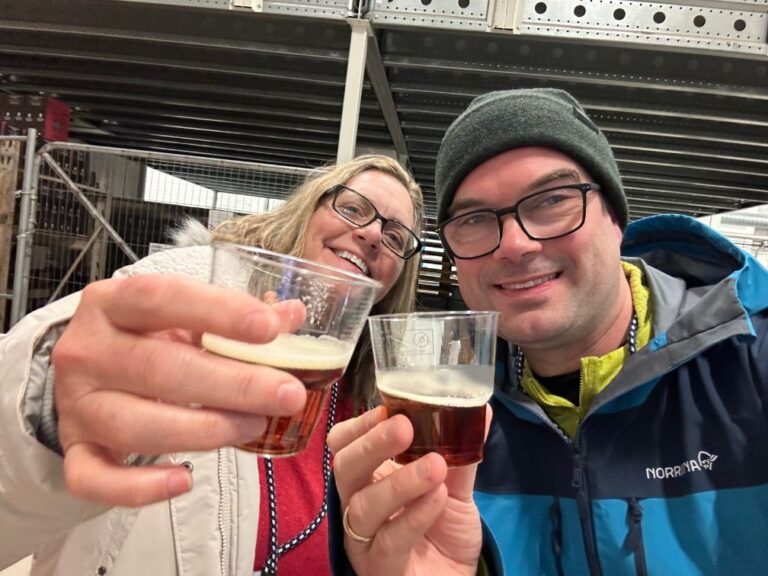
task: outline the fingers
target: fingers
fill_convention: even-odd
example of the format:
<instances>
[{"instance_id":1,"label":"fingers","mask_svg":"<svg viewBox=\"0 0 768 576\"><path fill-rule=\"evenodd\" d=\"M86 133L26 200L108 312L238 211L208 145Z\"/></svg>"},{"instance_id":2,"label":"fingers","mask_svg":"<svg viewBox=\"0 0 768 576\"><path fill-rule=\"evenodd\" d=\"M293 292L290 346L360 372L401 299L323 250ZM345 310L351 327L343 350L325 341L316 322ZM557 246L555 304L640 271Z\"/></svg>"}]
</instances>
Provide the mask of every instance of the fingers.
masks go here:
<instances>
[{"instance_id":1,"label":"fingers","mask_svg":"<svg viewBox=\"0 0 768 576\"><path fill-rule=\"evenodd\" d=\"M69 449L64 460L64 467L67 489L74 496L106 505L136 507L175 497L188 491L192 486L191 472L182 466L166 466L124 467L110 458L106 450L91 444L76 444Z\"/></svg>"},{"instance_id":2,"label":"fingers","mask_svg":"<svg viewBox=\"0 0 768 576\"><path fill-rule=\"evenodd\" d=\"M348 503L348 518L351 526L362 535L378 534L390 518L412 501L438 488L446 477L447 467L444 459L436 453L431 453L397 470L385 478L352 495ZM435 518L421 511L406 514L405 529L407 534L418 533L419 530L425 530L432 524L427 518ZM393 551L391 543L388 550Z\"/></svg>"},{"instance_id":3,"label":"fingers","mask_svg":"<svg viewBox=\"0 0 768 576\"><path fill-rule=\"evenodd\" d=\"M267 416L293 415L303 407L307 393L301 382L289 374L272 368L239 362L199 350L199 333L207 332L242 341L257 343L273 340L278 333L293 331L303 323L306 311L299 300L268 304L242 293L175 276L142 276L92 283L83 292L80 305L53 349L52 362L55 373L55 392L68 486L74 495L109 504L137 505L170 497L189 488L189 473L174 467L126 468L113 461L110 455L128 453L151 455L181 451L207 450L251 441L264 433ZM190 404L201 405L201 409L189 408Z\"/></svg>"},{"instance_id":4,"label":"fingers","mask_svg":"<svg viewBox=\"0 0 768 576\"><path fill-rule=\"evenodd\" d=\"M406 450L413 438L413 428L405 416L399 415L386 419L383 408L337 426L331 432L327 441L335 454L334 462L335 478L346 520L345 528L370 541L359 541L346 534L344 543L351 565L359 572L370 576L421 572L416 567L423 563L429 567L428 573L444 573L438 566L443 562L452 569L457 564L462 568L455 573L474 571L481 542L479 515L472 499L472 491L477 465L449 469L444 458L436 453L430 453L402 467L388 459ZM490 421L487 412L486 427Z\"/></svg>"},{"instance_id":5,"label":"fingers","mask_svg":"<svg viewBox=\"0 0 768 576\"><path fill-rule=\"evenodd\" d=\"M106 315L112 324L122 329L145 332L158 331L170 328L181 328L197 332L210 332L234 339L255 343L272 341L278 333L290 331L303 321L304 307L300 302L295 300L269 305L247 294L177 276L147 275L94 283L84 289L81 306L89 306L93 301Z\"/></svg>"},{"instance_id":6,"label":"fingers","mask_svg":"<svg viewBox=\"0 0 768 576\"><path fill-rule=\"evenodd\" d=\"M109 449L110 453L138 453L146 455L155 455L178 451L198 451L238 444L253 440L261 435L267 426L265 417L232 412L192 408L140 398L133 395L109 391L99 391L84 396L73 406L69 407L66 417L60 419L59 426L62 445L67 455L70 446L80 443L96 444Z\"/></svg>"},{"instance_id":7,"label":"fingers","mask_svg":"<svg viewBox=\"0 0 768 576\"><path fill-rule=\"evenodd\" d=\"M331 451L334 455L353 441L362 436L387 417L386 410L382 405L366 412L358 417L343 421L333 426L327 437L327 443Z\"/></svg>"},{"instance_id":8,"label":"fingers","mask_svg":"<svg viewBox=\"0 0 768 576\"><path fill-rule=\"evenodd\" d=\"M197 347L167 340L145 338L128 334L116 334L113 344L123 354L117 354L112 362L104 366L92 376L96 381L109 382L112 389L131 393L148 398L186 404L193 403L208 407L264 415L293 415L302 408L306 400L306 389L298 379L288 373L270 367L238 361L204 352Z\"/></svg>"},{"instance_id":9,"label":"fingers","mask_svg":"<svg viewBox=\"0 0 768 576\"><path fill-rule=\"evenodd\" d=\"M413 435L412 426L405 416L398 415L378 423L366 433L354 440L336 454L333 465L336 477L337 486L342 503L348 502L351 495L361 490L371 483L374 471L386 461L405 450L411 443ZM360 426L366 426L364 421Z\"/></svg>"},{"instance_id":10,"label":"fingers","mask_svg":"<svg viewBox=\"0 0 768 576\"><path fill-rule=\"evenodd\" d=\"M347 537L345 542L350 560L354 564L357 555L369 554L372 560L367 563L376 567L376 573L386 575L403 573L413 551L415 543L420 541L441 515L447 499L447 490L442 484L410 503L408 507L376 532L373 542L369 544L357 543ZM432 566L431 573L437 573Z\"/></svg>"}]
</instances>

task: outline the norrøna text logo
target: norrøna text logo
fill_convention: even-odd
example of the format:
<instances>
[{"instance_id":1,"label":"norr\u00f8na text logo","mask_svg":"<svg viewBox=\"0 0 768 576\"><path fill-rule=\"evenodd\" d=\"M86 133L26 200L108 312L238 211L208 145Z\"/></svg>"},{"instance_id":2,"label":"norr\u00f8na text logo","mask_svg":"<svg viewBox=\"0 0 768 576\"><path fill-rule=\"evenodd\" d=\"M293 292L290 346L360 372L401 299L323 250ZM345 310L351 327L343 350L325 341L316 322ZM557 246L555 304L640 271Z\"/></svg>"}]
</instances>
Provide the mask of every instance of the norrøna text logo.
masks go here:
<instances>
[{"instance_id":1,"label":"norr\u00f8na text logo","mask_svg":"<svg viewBox=\"0 0 768 576\"><path fill-rule=\"evenodd\" d=\"M686 474L703 470L712 470L714 461L719 457L715 454L712 454L705 451L700 451L695 459L684 461L681 465L666 467L646 468L646 475L647 479L658 479L675 478L680 477Z\"/></svg>"}]
</instances>

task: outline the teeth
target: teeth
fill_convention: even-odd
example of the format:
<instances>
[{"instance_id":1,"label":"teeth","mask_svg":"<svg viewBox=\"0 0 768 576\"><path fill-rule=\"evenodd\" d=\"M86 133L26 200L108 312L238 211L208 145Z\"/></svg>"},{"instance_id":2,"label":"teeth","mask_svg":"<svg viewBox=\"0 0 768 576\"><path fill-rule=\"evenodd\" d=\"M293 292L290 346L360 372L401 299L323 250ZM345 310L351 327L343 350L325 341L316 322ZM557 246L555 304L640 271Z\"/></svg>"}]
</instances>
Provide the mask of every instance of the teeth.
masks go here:
<instances>
[{"instance_id":1,"label":"teeth","mask_svg":"<svg viewBox=\"0 0 768 576\"><path fill-rule=\"evenodd\" d=\"M558 274L552 274L547 276L538 278L524 283L511 283L502 285L503 288L509 290L517 290L530 288L544 283L549 281L555 278Z\"/></svg>"},{"instance_id":2,"label":"teeth","mask_svg":"<svg viewBox=\"0 0 768 576\"><path fill-rule=\"evenodd\" d=\"M360 269L363 274L367 276L369 275L369 271L368 267L364 261L357 256L349 252L345 251L333 251L336 255L350 262L354 265Z\"/></svg>"}]
</instances>

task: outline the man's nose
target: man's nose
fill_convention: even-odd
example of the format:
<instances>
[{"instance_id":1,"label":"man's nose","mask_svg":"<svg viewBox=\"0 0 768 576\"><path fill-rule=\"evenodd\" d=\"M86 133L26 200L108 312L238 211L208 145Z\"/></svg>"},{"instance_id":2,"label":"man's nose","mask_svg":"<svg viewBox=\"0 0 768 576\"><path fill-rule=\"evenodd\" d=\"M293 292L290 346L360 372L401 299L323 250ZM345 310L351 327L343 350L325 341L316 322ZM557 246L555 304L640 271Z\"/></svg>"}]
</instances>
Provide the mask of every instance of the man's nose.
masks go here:
<instances>
[{"instance_id":1,"label":"man's nose","mask_svg":"<svg viewBox=\"0 0 768 576\"><path fill-rule=\"evenodd\" d=\"M542 247L541 241L531 239L524 231L517 220L513 215L508 215L502 219L500 246L493 253L494 258L502 259L517 260L531 253L539 252Z\"/></svg>"}]
</instances>

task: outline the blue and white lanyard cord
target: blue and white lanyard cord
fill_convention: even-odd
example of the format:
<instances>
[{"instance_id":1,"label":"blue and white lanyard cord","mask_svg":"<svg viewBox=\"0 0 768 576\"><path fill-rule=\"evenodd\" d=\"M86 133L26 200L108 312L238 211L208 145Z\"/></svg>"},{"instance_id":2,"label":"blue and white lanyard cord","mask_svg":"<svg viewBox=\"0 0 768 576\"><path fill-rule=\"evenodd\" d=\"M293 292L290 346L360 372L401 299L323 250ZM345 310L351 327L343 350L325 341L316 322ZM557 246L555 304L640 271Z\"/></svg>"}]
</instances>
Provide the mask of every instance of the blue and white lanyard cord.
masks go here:
<instances>
[{"instance_id":1,"label":"blue and white lanyard cord","mask_svg":"<svg viewBox=\"0 0 768 576\"><path fill-rule=\"evenodd\" d=\"M627 338L627 346L630 356L636 352L637 346L638 320L637 315L633 310L633 312ZM523 379L524 359L524 355L518 346L515 362L515 368L518 384L521 384Z\"/></svg>"},{"instance_id":2,"label":"blue and white lanyard cord","mask_svg":"<svg viewBox=\"0 0 768 576\"><path fill-rule=\"evenodd\" d=\"M306 528L290 540L282 545L278 546L277 539L278 534L276 493L272 459L264 458L265 471L269 504L270 538L268 555L261 573L264 576L272 576L277 574L277 566L279 558L307 539L320 525L327 512L327 495L330 478L330 450L327 443L324 448L323 461L324 489L322 502L319 512ZM328 419L326 429L326 438L334 423L336 407L338 398L338 383L334 383L331 390Z\"/></svg>"}]
</instances>

